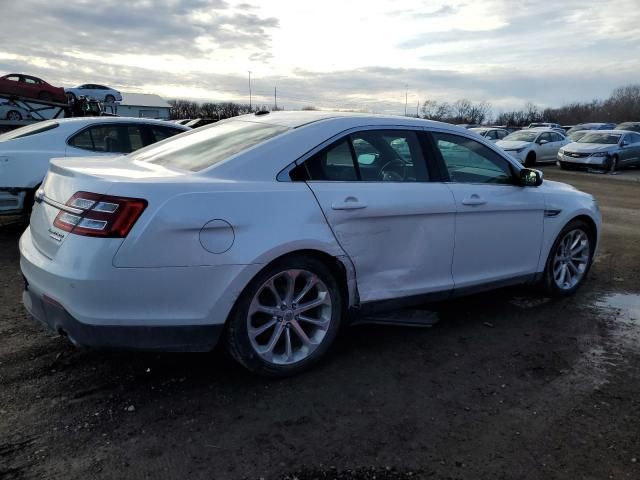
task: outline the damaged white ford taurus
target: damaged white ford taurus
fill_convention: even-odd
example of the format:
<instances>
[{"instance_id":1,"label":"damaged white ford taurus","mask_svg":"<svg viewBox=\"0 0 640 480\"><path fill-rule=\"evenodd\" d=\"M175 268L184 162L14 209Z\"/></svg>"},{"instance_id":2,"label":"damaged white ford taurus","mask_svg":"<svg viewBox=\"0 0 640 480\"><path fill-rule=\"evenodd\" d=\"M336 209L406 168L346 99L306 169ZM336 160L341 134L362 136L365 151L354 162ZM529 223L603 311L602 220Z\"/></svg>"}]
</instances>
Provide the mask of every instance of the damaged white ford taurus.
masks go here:
<instances>
[{"instance_id":1,"label":"damaged white ford taurus","mask_svg":"<svg viewBox=\"0 0 640 480\"><path fill-rule=\"evenodd\" d=\"M309 367L327 352L342 324L373 309L426 302L518 283L539 283L552 295L572 294L586 279L599 238L601 218L595 198L561 183L543 181L541 172L525 168L491 143L466 130L445 124L401 117L319 112L258 112L192 131L118 158L53 159L43 186L38 190L30 226L20 240L21 266L25 279L24 303L32 315L76 344L99 348L123 348L170 351L205 351L222 339L233 356L251 371L273 376L292 374Z\"/></svg>"}]
</instances>

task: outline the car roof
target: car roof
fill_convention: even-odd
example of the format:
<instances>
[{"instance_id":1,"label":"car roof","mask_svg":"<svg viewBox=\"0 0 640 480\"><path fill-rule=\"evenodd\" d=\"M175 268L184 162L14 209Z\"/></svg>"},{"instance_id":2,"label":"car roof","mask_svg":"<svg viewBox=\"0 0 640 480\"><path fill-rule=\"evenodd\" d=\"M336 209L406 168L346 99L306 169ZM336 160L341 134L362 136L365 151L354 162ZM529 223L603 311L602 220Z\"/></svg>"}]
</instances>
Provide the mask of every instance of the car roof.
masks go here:
<instances>
[{"instance_id":1,"label":"car roof","mask_svg":"<svg viewBox=\"0 0 640 480\"><path fill-rule=\"evenodd\" d=\"M78 117L59 119L52 119L57 122L62 126L65 125L100 123L130 123L132 122L150 124L154 124L172 127L182 127L182 125L178 125L165 120L155 119L151 119L136 117L101 116L94 117Z\"/></svg>"},{"instance_id":2,"label":"car roof","mask_svg":"<svg viewBox=\"0 0 640 480\"><path fill-rule=\"evenodd\" d=\"M342 120L342 123L351 123L355 126L368 125L385 125L432 127L445 128L457 131L466 131L466 129L451 124L409 117L351 112L323 111L279 111L260 114L249 114L231 118L230 120L236 120L247 121L270 124L294 128L321 121L333 121Z\"/></svg>"}]
</instances>

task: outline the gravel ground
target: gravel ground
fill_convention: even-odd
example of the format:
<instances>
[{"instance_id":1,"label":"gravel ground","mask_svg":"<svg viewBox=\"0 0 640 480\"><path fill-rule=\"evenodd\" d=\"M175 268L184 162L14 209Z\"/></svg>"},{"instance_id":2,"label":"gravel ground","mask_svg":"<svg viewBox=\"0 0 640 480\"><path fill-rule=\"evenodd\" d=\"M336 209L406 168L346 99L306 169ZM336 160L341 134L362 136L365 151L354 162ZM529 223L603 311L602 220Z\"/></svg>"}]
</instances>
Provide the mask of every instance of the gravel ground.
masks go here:
<instances>
[{"instance_id":1,"label":"gravel ground","mask_svg":"<svg viewBox=\"0 0 640 480\"><path fill-rule=\"evenodd\" d=\"M243 479L569 479L640 478L640 184L605 175L566 173L547 167L546 177L564 180L599 197L605 221L602 244L588 282L574 297L560 301L547 300L525 289L510 289L438 305L439 324L427 329L362 326L345 330L327 359L307 374L280 381L266 381L250 376L219 351L208 354L144 354L95 352L75 349L63 339L45 332L26 316L20 300L22 286L16 244L23 227L18 224L0 226L0 479L111 479L134 478Z\"/></svg>"}]
</instances>

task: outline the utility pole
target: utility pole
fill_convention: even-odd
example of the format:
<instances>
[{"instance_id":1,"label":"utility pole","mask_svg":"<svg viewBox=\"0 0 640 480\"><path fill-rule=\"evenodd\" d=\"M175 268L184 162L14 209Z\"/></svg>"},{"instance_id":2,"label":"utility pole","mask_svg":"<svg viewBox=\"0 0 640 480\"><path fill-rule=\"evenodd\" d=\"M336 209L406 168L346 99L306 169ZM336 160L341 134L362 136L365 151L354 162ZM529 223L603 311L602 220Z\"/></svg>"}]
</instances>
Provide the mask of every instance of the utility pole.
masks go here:
<instances>
[{"instance_id":1,"label":"utility pole","mask_svg":"<svg viewBox=\"0 0 640 480\"><path fill-rule=\"evenodd\" d=\"M416 118L419 118L419 106L420 102L418 100L416 108Z\"/></svg>"},{"instance_id":2,"label":"utility pole","mask_svg":"<svg viewBox=\"0 0 640 480\"><path fill-rule=\"evenodd\" d=\"M248 72L249 76L249 96L250 104L249 102L250 111L251 113L252 109L252 96L251 77L251 73L253 73L249 70Z\"/></svg>"},{"instance_id":3,"label":"utility pole","mask_svg":"<svg viewBox=\"0 0 640 480\"><path fill-rule=\"evenodd\" d=\"M405 101L404 116L407 116L407 109L408 91L408 86L406 83L405 88Z\"/></svg>"},{"instance_id":4,"label":"utility pole","mask_svg":"<svg viewBox=\"0 0 640 480\"><path fill-rule=\"evenodd\" d=\"M278 110L277 105L277 88L278 87L274 86L274 110L276 111Z\"/></svg>"}]
</instances>

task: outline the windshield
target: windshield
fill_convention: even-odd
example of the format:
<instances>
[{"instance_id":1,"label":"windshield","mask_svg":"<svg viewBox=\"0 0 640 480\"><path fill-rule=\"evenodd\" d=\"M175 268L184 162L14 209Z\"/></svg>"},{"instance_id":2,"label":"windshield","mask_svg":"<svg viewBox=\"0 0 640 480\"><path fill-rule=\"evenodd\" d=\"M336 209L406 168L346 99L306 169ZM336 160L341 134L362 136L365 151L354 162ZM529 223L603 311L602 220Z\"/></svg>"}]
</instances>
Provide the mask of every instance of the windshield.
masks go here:
<instances>
[{"instance_id":1,"label":"windshield","mask_svg":"<svg viewBox=\"0 0 640 480\"><path fill-rule=\"evenodd\" d=\"M618 130L626 130L631 131L640 132L640 123L628 122L624 123L622 123L616 126L615 129Z\"/></svg>"},{"instance_id":2,"label":"windshield","mask_svg":"<svg viewBox=\"0 0 640 480\"><path fill-rule=\"evenodd\" d=\"M517 131L505 137L502 141L516 141L533 142L538 135L540 133L538 132Z\"/></svg>"},{"instance_id":3,"label":"windshield","mask_svg":"<svg viewBox=\"0 0 640 480\"><path fill-rule=\"evenodd\" d=\"M590 132L584 131L577 131L572 133L567 136L568 139L574 142L576 142L585 135Z\"/></svg>"},{"instance_id":4,"label":"windshield","mask_svg":"<svg viewBox=\"0 0 640 480\"><path fill-rule=\"evenodd\" d=\"M582 138L578 140L578 143L605 144L617 144L621 138L621 134L599 133L594 132L585 134Z\"/></svg>"},{"instance_id":5,"label":"windshield","mask_svg":"<svg viewBox=\"0 0 640 480\"><path fill-rule=\"evenodd\" d=\"M37 134L53 129L59 126L58 122L52 121L44 121L30 125L13 130L4 134L0 135L0 142L7 141Z\"/></svg>"},{"instance_id":6,"label":"windshield","mask_svg":"<svg viewBox=\"0 0 640 480\"><path fill-rule=\"evenodd\" d=\"M287 127L243 121L229 121L198 129L163 141L142 149L130 155L131 160L147 162L192 171L200 171L254 146L288 130Z\"/></svg>"}]
</instances>

